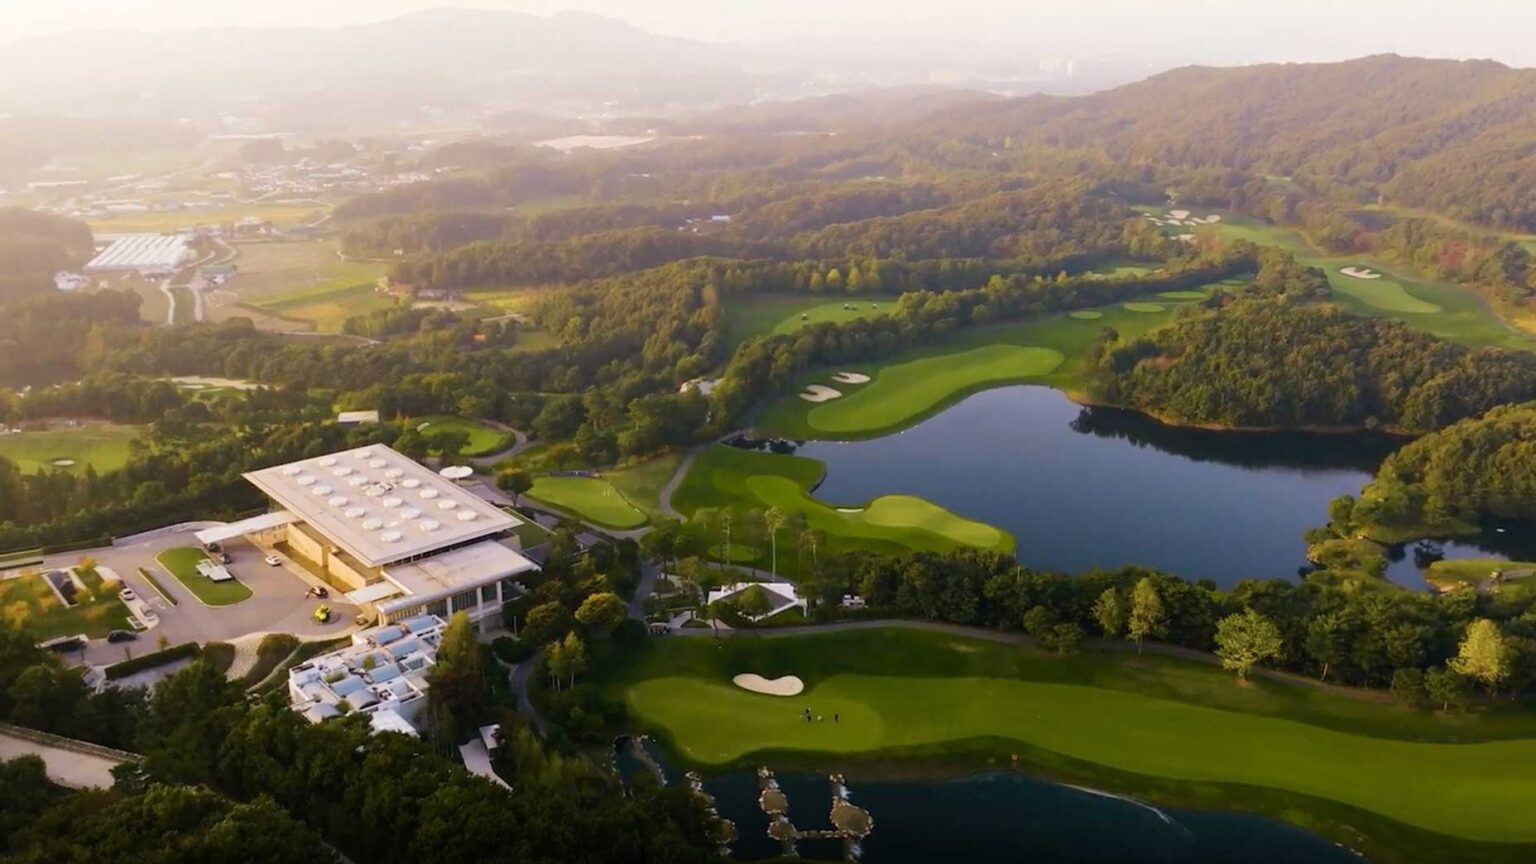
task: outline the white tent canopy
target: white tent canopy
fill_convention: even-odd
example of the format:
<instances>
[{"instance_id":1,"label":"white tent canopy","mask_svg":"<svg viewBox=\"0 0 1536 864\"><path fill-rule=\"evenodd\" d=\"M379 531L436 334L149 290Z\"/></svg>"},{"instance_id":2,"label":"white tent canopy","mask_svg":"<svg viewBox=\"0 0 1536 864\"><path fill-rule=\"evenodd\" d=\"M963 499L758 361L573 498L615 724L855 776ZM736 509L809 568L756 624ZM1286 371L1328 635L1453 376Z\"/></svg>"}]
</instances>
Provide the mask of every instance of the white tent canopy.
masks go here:
<instances>
[{"instance_id":1,"label":"white tent canopy","mask_svg":"<svg viewBox=\"0 0 1536 864\"><path fill-rule=\"evenodd\" d=\"M204 545L221 542L287 525L299 521L296 515L287 511L275 511L263 515L196 532L194 535L198 542Z\"/></svg>"}]
</instances>

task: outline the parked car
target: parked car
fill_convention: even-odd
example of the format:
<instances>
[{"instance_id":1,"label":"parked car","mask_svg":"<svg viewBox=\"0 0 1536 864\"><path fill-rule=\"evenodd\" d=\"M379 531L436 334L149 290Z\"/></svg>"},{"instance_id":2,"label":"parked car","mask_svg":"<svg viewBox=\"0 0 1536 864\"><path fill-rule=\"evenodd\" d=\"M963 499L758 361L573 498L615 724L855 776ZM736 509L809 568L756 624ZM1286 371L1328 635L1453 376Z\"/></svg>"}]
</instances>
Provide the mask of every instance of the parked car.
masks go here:
<instances>
[{"instance_id":1,"label":"parked car","mask_svg":"<svg viewBox=\"0 0 1536 864\"><path fill-rule=\"evenodd\" d=\"M267 565L275 567L282 565L282 559L278 556L274 554L266 556L264 560Z\"/></svg>"},{"instance_id":2,"label":"parked car","mask_svg":"<svg viewBox=\"0 0 1536 864\"><path fill-rule=\"evenodd\" d=\"M120 643L134 641L138 638L137 634L131 631L121 630L111 630L107 636L108 643Z\"/></svg>"},{"instance_id":3,"label":"parked car","mask_svg":"<svg viewBox=\"0 0 1536 864\"><path fill-rule=\"evenodd\" d=\"M130 588L125 587L118 592L120 600L126 603L137 599L136 593Z\"/></svg>"}]
</instances>

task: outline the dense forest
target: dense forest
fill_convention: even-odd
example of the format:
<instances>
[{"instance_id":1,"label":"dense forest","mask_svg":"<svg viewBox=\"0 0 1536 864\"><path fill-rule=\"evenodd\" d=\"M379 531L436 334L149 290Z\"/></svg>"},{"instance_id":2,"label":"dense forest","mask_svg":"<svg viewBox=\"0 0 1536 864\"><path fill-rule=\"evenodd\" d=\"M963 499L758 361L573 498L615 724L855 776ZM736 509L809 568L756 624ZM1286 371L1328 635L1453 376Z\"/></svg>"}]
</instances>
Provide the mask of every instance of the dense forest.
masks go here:
<instances>
[{"instance_id":1,"label":"dense forest","mask_svg":"<svg viewBox=\"0 0 1536 864\"><path fill-rule=\"evenodd\" d=\"M1482 516L1536 521L1536 414L1536 402L1502 406L1413 441L1385 459L1374 481L1365 488L1354 511L1357 521L1388 526L1446 525L1450 519L1474 523Z\"/></svg>"},{"instance_id":2,"label":"dense forest","mask_svg":"<svg viewBox=\"0 0 1536 864\"><path fill-rule=\"evenodd\" d=\"M1243 427L1350 427L1418 433L1441 428L1499 405L1536 398L1536 358L1525 352L1497 349L1469 349L1388 320L1355 316L1331 307L1307 306L1292 302L1248 300L1186 318L1172 326L1139 338L1106 343L1098 360L1092 391L1097 400L1133 407L1175 423Z\"/></svg>"},{"instance_id":3,"label":"dense forest","mask_svg":"<svg viewBox=\"0 0 1536 864\"><path fill-rule=\"evenodd\" d=\"M74 220L40 213L20 208L0 208L0 302L53 289L52 277L55 272L77 268L90 258L93 250L92 235L86 224Z\"/></svg>"}]
</instances>

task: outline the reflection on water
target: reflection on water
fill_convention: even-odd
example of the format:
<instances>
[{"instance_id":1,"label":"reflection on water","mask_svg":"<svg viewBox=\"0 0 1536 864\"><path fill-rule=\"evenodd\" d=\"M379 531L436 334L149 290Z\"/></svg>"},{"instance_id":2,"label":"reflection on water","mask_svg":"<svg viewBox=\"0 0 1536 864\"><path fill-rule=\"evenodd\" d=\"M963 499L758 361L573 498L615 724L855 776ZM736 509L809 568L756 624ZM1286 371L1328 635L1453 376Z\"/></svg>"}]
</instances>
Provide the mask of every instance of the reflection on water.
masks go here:
<instances>
[{"instance_id":1,"label":"reflection on water","mask_svg":"<svg viewBox=\"0 0 1536 864\"><path fill-rule=\"evenodd\" d=\"M828 474L816 495L830 503L857 504L886 493L920 495L965 516L1005 528L1017 538L1019 559L1027 565L1073 572L1138 563L1228 587L1243 578L1294 578L1305 563L1304 531L1326 522L1328 500L1343 494L1356 494L1400 440L1379 434L1237 433L1168 427L1138 413L1110 408L1082 408L1051 388L1020 386L983 391L905 432L866 442L806 442L798 453L827 462ZM1529 526L1500 535L1486 534L1474 543L1447 545L1447 555L1501 557L1536 541ZM1425 585L1409 556L1388 571L1393 579L1417 588Z\"/></svg>"}]
</instances>

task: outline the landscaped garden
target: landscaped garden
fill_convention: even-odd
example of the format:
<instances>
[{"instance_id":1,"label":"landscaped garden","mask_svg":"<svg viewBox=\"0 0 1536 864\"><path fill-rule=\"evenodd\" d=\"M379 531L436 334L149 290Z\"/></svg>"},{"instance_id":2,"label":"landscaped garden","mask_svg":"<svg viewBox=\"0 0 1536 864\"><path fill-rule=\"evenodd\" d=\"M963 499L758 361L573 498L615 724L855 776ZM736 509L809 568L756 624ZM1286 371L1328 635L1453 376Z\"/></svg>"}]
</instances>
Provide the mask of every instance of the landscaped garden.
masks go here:
<instances>
[{"instance_id":1,"label":"landscaped garden","mask_svg":"<svg viewBox=\"0 0 1536 864\"><path fill-rule=\"evenodd\" d=\"M810 493L825 470L819 461L716 444L700 453L673 497L673 506L690 517L701 508L758 509L778 508L788 514L800 514L808 527L825 533L829 548L881 552L924 551L949 551L967 546L1006 552L1013 550L1015 540L1008 534L987 524L967 519L926 500L908 495L884 495L864 504L829 505L814 498Z\"/></svg>"},{"instance_id":2,"label":"landscaped garden","mask_svg":"<svg viewBox=\"0 0 1536 864\"><path fill-rule=\"evenodd\" d=\"M1524 803L1536 799L1536 776L1525 768L1536 755L1536 718L1515 706L1496 703L1478 714L1413 711L1373 693L1257 678L1243 685L1217 666L1161 656L1116 653L1057 656L1024 647L930 632L892 628L772 639L652 641L604 684L687 761L713 765L747 762L772 752L841 757L961 754L1000 738L1007 747L1102 768L1107 776L1147 786L1222 784L1228 806L1249 799L1304 823L1309 802L1334 802L1373 814L1453 838L1498 843L1536 843L1536 828ZM802 678L807 688L793 700L747 692L731 682L743 673ZM805 723L805 708L826 719ZM1295 796L1276 806L1274 791Z\"/></svg>"},{"instance_id":3,"label":"landscaped garden","mask_svg":"<svg viewBox=\"0 0 1536 864\"><path fill-rule=\"evenodd\" d=\"M85 590L71 583L69 570L29 571L16 577L0 580L0 619L10 626L26 629L39 640L82 634L97 639L114 630L132 630L129 612L117 595L118 586L107 585L94 568L77 568L73 572ZM50 575L61 588L57 592L49 583ZM70 604L61 601L60 593L69 598Z\"/></svg>"},{"instance_id":4,"label":"landscaped garden","mask_svg":"<svg viewBox=\"0 0 1536 864\"><path fill-rule=\"evenodd\" d=\"M638 528L647 522L646 514L632 504L610 483L600 478L576 476L546 476L537 478L526 496L606 527L623 530Z\"/></svg>"},{"instance_id":5,"label":"landscaped garden","mask_svg":"<svg viewBox=\"0 0 1536 864\"><path fill-rule=\"evenodd\" d=\"M235 578L221 582L215 582L196 570L200 562L210 560L204 550L194 547L178 547L161 552L156 560L184 586L206 605L214 607L233 605L250 598L252 594L250 588Z\"/></svg>"}]
</instances>

